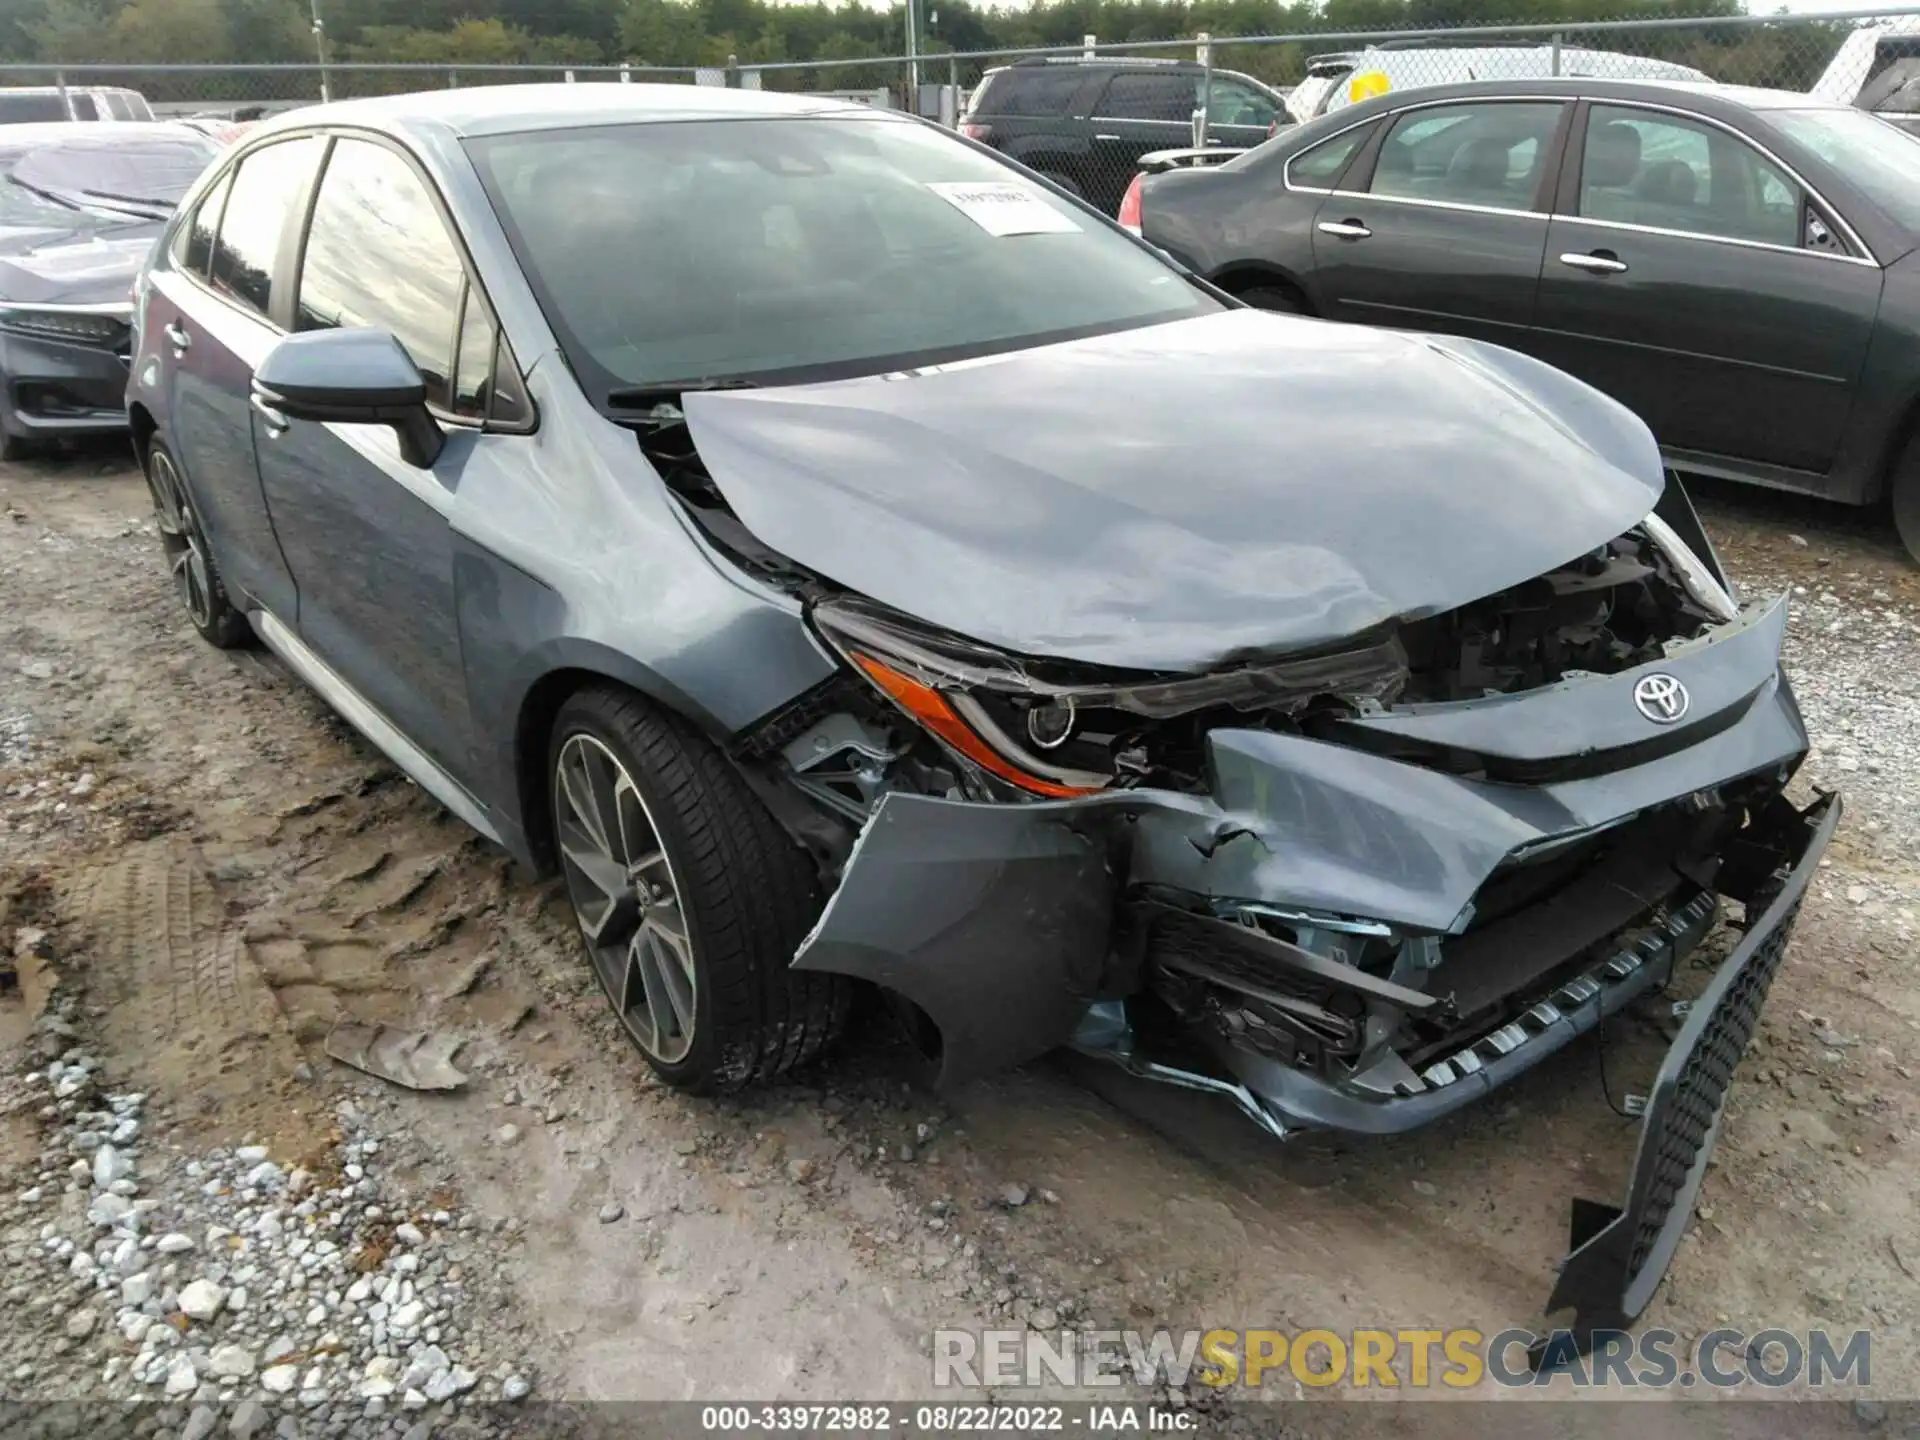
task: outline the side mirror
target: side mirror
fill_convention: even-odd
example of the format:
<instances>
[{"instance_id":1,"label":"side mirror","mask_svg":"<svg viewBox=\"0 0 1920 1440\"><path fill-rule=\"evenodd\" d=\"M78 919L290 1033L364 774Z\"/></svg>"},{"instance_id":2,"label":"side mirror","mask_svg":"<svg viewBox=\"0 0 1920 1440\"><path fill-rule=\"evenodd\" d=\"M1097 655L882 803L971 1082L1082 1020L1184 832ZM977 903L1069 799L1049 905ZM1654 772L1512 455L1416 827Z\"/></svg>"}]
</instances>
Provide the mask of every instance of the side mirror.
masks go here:
<instances>
[{"instance_id":1,"label":"side mirror","mask_svg":"<svg viewBox=\"0 0 1920 1440\"><path fill-rule=\"evenodd\" d=\"M286 336L268 352L254 373L252 389L256 409L285 418L324 422L386 424L395 428L404 459L424 469L436 460L444 443L443 431L426 408L426 383L412 360L391 333L369 327L302 332Z\"/></svg>"}]
</instances>

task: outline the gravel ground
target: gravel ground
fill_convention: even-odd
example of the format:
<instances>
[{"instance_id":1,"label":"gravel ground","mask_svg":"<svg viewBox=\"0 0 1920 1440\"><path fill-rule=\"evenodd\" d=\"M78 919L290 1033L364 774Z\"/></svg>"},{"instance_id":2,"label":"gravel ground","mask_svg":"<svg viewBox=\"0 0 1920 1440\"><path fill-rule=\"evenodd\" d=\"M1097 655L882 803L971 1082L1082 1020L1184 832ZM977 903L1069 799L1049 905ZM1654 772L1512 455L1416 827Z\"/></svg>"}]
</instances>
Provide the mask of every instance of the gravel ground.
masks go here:
<instances>
[{"instance_id":1,"label":"gravel ground","mask_svg":"<svg viewBox=\"0 0 1920 1440\"><path fill-rule=\"evenodd\" d=\"M1531 1326L1563 1249L1568 1199L1618 1195L1636 1133L1601 1096L1595 1046L1576 1046L1513 1092L1428 1132L1374 1143L1316 1137L1278 1147L1220 1108L1079 1062L1052 1059L939 1101L911 1087L883 1029L866 1025L843 1055L790 1084L726 1102L692 1101L659 1087L622 1042L578 954L562 896L471 837L260 654L220 655L196 641L166 587L139 477L107 451L0 471L0 938L16 951L15 985L0 1000L0 1398L150 1397L141 1425L202 1434L241 1419L287 1433L519 1430L542 1399L925 1397L935 1326ZM1789 661L1817 748L1801 784L1840 785L1850 808L1736 1088L1696 1223L1648 1320L1694 1337L1715 1326L1873 1328L1877 1350L1861 1429L1884 1423L1873 1402L1920 1397L1920 1253L1915 913L1920 895L1920 575L1870 519L1784 497L1714 487L1702 508L1740 585L1794 591ZM469 1084L449 1095L408 1094L327 1061L319 1041L342 1018L457 1034ZM1665 1044L1657 1021L1610 1026L1606 1064L1618 1091L1649 1079Z\"/></svg>"}]
</instances>

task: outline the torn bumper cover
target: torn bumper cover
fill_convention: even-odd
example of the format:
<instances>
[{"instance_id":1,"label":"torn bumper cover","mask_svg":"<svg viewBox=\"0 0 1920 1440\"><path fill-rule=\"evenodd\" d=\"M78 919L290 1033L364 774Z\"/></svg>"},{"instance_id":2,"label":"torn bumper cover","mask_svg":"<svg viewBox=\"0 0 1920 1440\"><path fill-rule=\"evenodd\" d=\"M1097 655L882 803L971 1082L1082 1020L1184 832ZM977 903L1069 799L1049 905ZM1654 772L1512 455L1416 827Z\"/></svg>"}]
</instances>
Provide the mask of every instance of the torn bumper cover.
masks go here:
<instances>
[{"instance_id":1,"label":"torn bumper cover","mask_svg":"<svg viewBox=\"0 0 1920 1440\"><path fill-rule=\"evenodd\" d=\"M1425 1125L1503 1085L1667 979L1715 923L1723 895L1744 905L1750 932L1713 981L1661 1071L1626 1208L1580 1207L1576 1249L1554 1298L1589 1328L1636 1315L1663 1273L1713 1137L1729 1074L1747 1041L1797 904L1840 811L1833 798L1800 815L1779 794L1808 745L1797 707L1780 673L1718 695L1713 671L1754 671L1745 647L1778 649L1779 611L1759 611L1696 656L1669 659L1711 711L1678 746L1575 753L1564 778L1523 785L1452 773L1349 745L1262 730L1216 729L1207 736L1210 793L1133 790L1029 804L984 804L899 792L885 796L860 835L836 892L793 963L874 981L920 1008L938 1032L940 1081L955 1084L1065 1043L1153 1078L1225 1094L1276 1135L1311 1127L1386 1134ZM1438 707L1429 719L1437 730L1472 723L1472 707ZM1585 703L1635 682L1631 674L1591 680ZM1522 704L1551 721L1560 701L1539 691ZM1382 724L1418 730L1400 714Z\"/></svg>"}]
</instances>

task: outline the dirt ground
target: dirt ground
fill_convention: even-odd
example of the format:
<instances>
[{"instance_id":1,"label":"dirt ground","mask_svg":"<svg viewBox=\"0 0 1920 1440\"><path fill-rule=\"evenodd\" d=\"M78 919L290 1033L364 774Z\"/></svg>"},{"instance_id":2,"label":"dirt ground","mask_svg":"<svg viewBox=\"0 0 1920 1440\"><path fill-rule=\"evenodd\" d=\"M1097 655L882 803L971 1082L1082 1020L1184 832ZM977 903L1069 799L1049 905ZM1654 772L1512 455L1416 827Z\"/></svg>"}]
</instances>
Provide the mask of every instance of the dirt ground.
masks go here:
<instances>
[{"instance_id":1,"label":"dirt ground","mask_svg":"<svg viewBox=\"0 0 1920 1440\"><path fill-rule=\"evenodd\" d=\"M0 469L0 913L6 924L51 926L56 960L84 986L99 1054L145 1091L179 1142L313 1145L340 1095L382 1106L433 1158L420 1175L482 1213L523 1222L500 1256L518 1301L503 1317L550 1397L623 1398L926 1396L932 1329L997 1323L1328 1329L1535 1325L1563 1250L1569 1199L1620 1194L1636 1129L1608 1106L1593 1037L1471 1113L1410 1138L1271 1142L1225 1109L1063 1057L940 1100L906 1086L892 1040L875 1024L802 1082L724 1103L687 1100L659 1086L618 1035L577 949L563 896L466 832L262 653L220 654L197 640L167 585L142 481L112 448ZM1714 1327L1873 1330L1872 1396L1920 1398L1917 1032L1920 1028L1920 574L1871 518L1786 498L1716 488L1703 505L1737 580L1750 589L1796 587L1791 659L1818 747L1807 778L1847 789L1850 815L1817 882L1739 1082L1692 1231L1646 1321L1694 1337ZM386 1093L325 1060L318 1042L341 1016L449 1030L467 1038L468 1089L450 1097ZM1645 1017L1609 1027L1604 1067L1616 1098L1649 1082L1663 1043ZM32 1151L31 1116L0 1116L0 1172ZM0 1003L0 1048L24 1035L23 1001Z\"/></svg>"}]
</instances>

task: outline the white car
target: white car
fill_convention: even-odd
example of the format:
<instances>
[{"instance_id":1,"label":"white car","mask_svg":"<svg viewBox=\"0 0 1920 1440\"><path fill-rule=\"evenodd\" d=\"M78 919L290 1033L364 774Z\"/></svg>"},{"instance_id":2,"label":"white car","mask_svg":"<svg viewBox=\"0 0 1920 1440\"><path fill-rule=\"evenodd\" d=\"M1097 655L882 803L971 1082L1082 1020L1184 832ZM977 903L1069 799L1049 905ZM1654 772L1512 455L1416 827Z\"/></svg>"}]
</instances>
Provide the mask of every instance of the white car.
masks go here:
<instances>
[{"instance_id":1,"label":"white car","mask_svg":"<svg viewBox=\"0 0 1920 1440\"><path fill-rule=\"evenodd\" d=\"M1556 76L1709 82L1712 78L1694 67L1638 56L1563 45L1540 44L1455 47L1417 45L1377 47L1310 57L1307 76L1286 97L1287 112L1299 123L1350 104L1382 94L1420 87L1483 80L1541 79Z\"/></svg>"},{"instance_id":2,"label":"white car","mask_svg":"<svg viewBox=\"0 0 1920 1440\"><path fill-rule=\"evenodd\" d=\"M90 121L153 122L155 116L145 96L137 91L121 87L35 86L0 88L0 124Z\"/></svg>"}]
</instances>

